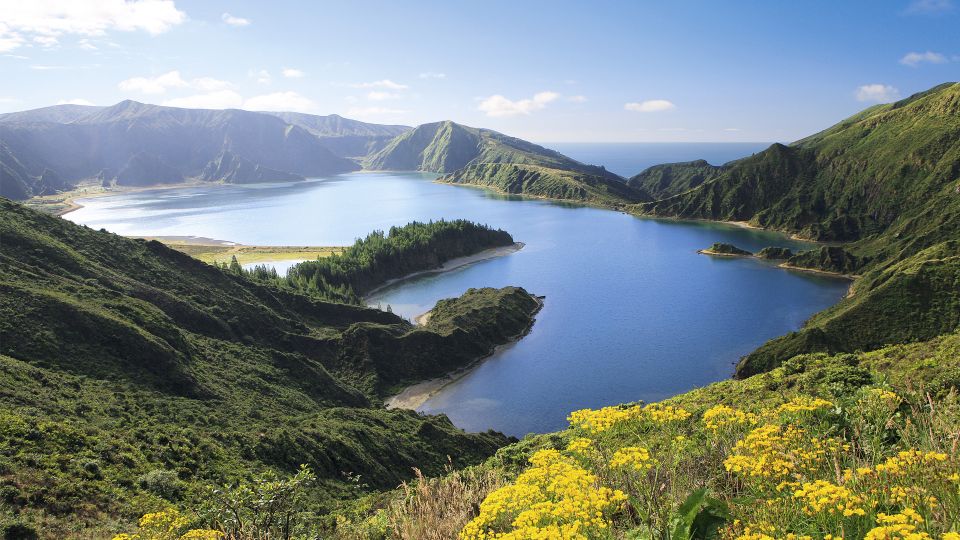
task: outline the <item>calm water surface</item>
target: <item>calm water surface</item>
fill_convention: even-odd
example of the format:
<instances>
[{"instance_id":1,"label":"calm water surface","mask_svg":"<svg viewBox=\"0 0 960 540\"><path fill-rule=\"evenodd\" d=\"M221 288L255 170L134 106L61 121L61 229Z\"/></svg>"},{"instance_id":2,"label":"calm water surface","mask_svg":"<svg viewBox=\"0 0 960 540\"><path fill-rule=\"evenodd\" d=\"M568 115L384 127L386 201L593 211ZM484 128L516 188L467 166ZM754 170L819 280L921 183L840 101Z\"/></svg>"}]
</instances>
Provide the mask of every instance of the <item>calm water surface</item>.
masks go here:
<instances>
[{"instance_id":1,"label":"calm water surface","mask_svg":"<svg viewBox=\"0 0 960 540\"><path fill-rule=\"evenodd\" d=\"M730 376L734 361L766 340L797 328L810 315L836 302L847 291L847 281L785 271L754 260L709 258L695 251L721 240L753 251L769 245L799 246L777 234L716 224L675 222L640 219L616 212L498 196L479 190L431 183L433 175L410 173L358 173L292 184L197 187L144 191L82 201L85 207L65 216L73 221L127 235L191 235L258 245L345 245L368 232L417 220L464 218L502 228L527 245L522 251L450 272L408 281L381 292L371 303L390 304L395 312L410 318L426 311L439 299L459 295L469 287L518 285L547 299L531 333L425 403L422 411L447 414L457 425L469 430L496 429L515 435L563 428L568 411L636 400L656 400Z\"/></svg>"}]
</instances>

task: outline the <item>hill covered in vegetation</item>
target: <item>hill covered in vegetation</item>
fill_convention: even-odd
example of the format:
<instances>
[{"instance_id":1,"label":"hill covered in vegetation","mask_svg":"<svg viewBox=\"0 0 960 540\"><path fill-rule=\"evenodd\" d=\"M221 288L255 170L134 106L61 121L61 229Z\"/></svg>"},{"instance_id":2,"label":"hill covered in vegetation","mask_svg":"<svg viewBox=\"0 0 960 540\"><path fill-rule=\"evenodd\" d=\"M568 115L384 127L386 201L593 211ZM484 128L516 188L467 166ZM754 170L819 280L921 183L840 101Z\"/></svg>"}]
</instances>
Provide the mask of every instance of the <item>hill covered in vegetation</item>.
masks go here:
<instances>
[{"instance_id":1,"label":"hill covered in vegetation","mask_svg":"<svg viewBox=\"0 0 960 540\"><path fill-rule=\"evenodd\" d=\"M479 163L470 165L439 178L438 182L488 188L500 193L520 195L598 205L613 208L620 208L628 204L647 200L620 180L613 180L606 177L576 171L525 164L505 163Z\"/></svg>"},{"instance_id":2,"label":"hill covered in vegetation","mask_svg":"<svg viewBox=\"0 0 960 540\"><path fill-rule=\"evenodd\" d=\"M0 493L0 524L42 531L44 537L102 537L126 528L137 515L171 505L192 507L212 498L207 486L238 485L264 475L292 476L305 464L316 479L298 504L316 516L364 486L387 488L412 475L412 466L437 475L451 462L457 466L478 462L509 441L496 433L466 434L443 417L381 408L382 398L399 385L439 375L475 361L528 326L540 304L521 289L481 290L440 308L452 311L431 326L417 327L392 314L355 305L322 301L316 296L223 271L153 241L134 240L81 227L0 198Z\"/></svg>"},{"instance_id":3,"label":"hill covered in vegetation","mask_svg":"<svg viewBox=\"0 0 960 540\"><path fill-rule=\"evenodd\" d=\"M771 341L739 362L739 377L772 368L793 355L806 352L850 352L929 338L957 328L960 290L957 286L960 222L960 83L946 83L891 104L873 106L819 133L788 146L776 144L762 152L712 170L712 177L691 188L689 178L705 174L702 161L661 166L675 182L660 189L677 194L634 207L637 213L686 218L744 221L753 225L793 233L806 238L844 243L792 254L783 266L859 276L851 295L833 307L814 316L801 330ZM647 180L666 177L650 173Z\"/></svg>"},{"instance_id":4,"label":"hill covered in vegetation","mask_svg":"<svg viewBox=\"0 0 960 540\"><path fill-rule=\"evenodd\" d=\"M904 538L956 540L960 531L958 490L960 458L954 439L960 412L956 391L960 378L960 334L950 333L928 341L853 354L805 354L794 357L779 368L745 379L719 382L655 404L636 403L570 412L567 430L531 437L503 449L482 465L435 478L421 478L384 498L367 498L337 511L337 529L327 534L336 539L639 538L705 538L751 540L782 538Z\"/></svg>"},{"instance_id":5,"label":"hill covered in vegetation","mask_svg":"<svg viewBox=\"0 0 960 540\"><path fill-rule=\"evenodd\" d=\"M368 157L364 162L365 168L376 170L415 170L446 174L439 181L449 183L475 185L506 193L598 204L611 205L649 200L626 185L623 179L601 167L583 164L552 150L490 130L469 127L448 121L422 125L397 137L378 152Z\"/></svg>"},{"instance_id":6,"label":"hill covered in vegetation","mask_svg":"<svg viewBox=\"0 0 960 540\"><path fill-rule=\"evenodd\" d=\"M356 300L388 281L414 273L438 268L449 260L474 254L487 249L513 245L514 241L510 233L464 220L440 221L426 223L414 222L401 227L392 227L388 232L376 231L357 241L341 253L296 265L278 282L306 291L325 292L336 291L344 298Z\"/></svg>"},{"instance_id":7,"label":"hill covered in vegetation","mask_svg":"<svg viewBox=\"0 0 960 540\"><path fill-rule=\"evenodd\" d=\"M676 195L687 191L715 178L724 170L724 166L713 166L703 159L690 162L661 164L650 167L629 179L627 183L631 187L647 195L649 200L658 200Z\"/></svg>"}]
</instances>

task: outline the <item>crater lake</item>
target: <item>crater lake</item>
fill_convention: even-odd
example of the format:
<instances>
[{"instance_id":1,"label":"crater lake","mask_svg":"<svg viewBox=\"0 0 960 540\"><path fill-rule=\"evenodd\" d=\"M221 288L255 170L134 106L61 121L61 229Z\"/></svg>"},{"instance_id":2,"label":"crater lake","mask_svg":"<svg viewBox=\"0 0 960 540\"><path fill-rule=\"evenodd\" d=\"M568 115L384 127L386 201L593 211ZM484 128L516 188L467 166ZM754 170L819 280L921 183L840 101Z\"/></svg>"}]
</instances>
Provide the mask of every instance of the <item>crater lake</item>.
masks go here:
<instances>
[{"instance_id":1,"label":"crater lake","mask_svg":"<svg viewBox=\"0 0 960 540\"><path fill-rule=\"evenodd\" d=\"M755 259L715 258L696 253L715 242L727 242L752 251L768 246L802 247L806 245L776 233L724 224L646 219L608 210L498 195L482 190L433 183L435 175L423 173L369 173L363 172L293 183L197 186L137 191L80 200L81 208L64 216L74 222L130 236L197 236L254 245L346 245L376 229L419 221L462 218L504 229L526 246L520 251L442 273L422 275L379 291L367 301L412 319L430 309L438 299L457 296L472 287L518 285L546 299L529 336L501 350L426 400L417 410L447 414L457 426L474 431L493 429L517 436L561 429L570 410L627 402L657 400L731 376L734 362L767 340L800 327L806 318L838 301L848 291L848 280L785 270Z\"/></svg>"}]
</instances>

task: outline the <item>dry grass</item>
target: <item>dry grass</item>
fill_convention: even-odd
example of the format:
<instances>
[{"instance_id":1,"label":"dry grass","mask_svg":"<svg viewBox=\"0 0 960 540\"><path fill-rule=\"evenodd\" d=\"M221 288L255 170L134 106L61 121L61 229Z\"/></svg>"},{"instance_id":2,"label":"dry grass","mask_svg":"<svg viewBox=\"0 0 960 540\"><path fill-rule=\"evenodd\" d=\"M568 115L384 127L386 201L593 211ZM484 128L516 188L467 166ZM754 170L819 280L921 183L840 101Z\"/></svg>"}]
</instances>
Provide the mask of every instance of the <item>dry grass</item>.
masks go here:
<instances>
[{"instance_id":1,"label":"dry grass","mask_svg":"<svg viewBox=\"0 0 960 540\"><path fill-rule=\"evenodd\" d=\"M425 478L417 469L415 481L401 485L402 498L389 509L389 521L392 538L407 540L446 540L455 538L464 525L478 514L480 504L488 494L506 484L501 472L489 469L452 472L444 478Z\"/></svg>"}]
</instances>

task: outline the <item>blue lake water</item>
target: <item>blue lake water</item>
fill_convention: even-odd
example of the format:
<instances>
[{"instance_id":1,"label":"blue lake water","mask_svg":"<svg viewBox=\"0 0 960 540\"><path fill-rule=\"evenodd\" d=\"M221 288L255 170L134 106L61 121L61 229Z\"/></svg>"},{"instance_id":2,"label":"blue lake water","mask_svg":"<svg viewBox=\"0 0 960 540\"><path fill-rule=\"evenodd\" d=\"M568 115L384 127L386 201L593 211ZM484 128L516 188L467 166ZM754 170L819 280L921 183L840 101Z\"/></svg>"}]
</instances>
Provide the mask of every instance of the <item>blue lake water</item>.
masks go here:
<instances>
[{"instance_id":1,"label":"blue lake water","mask_svg":"<svg viewBox=\"0 0 960 540\"><path fill-rule=\"evenodd\" d=\"M298 183L245 186L210 186L141 191L81 201L86 206L65 216L76 222L128 235L191 235L258 245L344 245L371 231L418 220L464 218L506 229L527 247L514 254L481 262L451 272L409 280L379 293L373 301L409 318L429 310L438 299L460 295L469 287L518 285L547 298L531 333L449 386L422 405L425 412L447 414L459 426L469 430L496 429L513 435L562 429L568 411L638 400L656 400L730 376L735 361L768 339L798 328L810 315L838 301L848 288L848 281L782 270L756 260L711 258L695 252L720 240L754 251L769 245L796 247L801 245L778 234L719 224L642 219L611 211L499 196L480 190L432 183L433 175L412 173L356 173Z\"/></svg>"}]
</instances>

